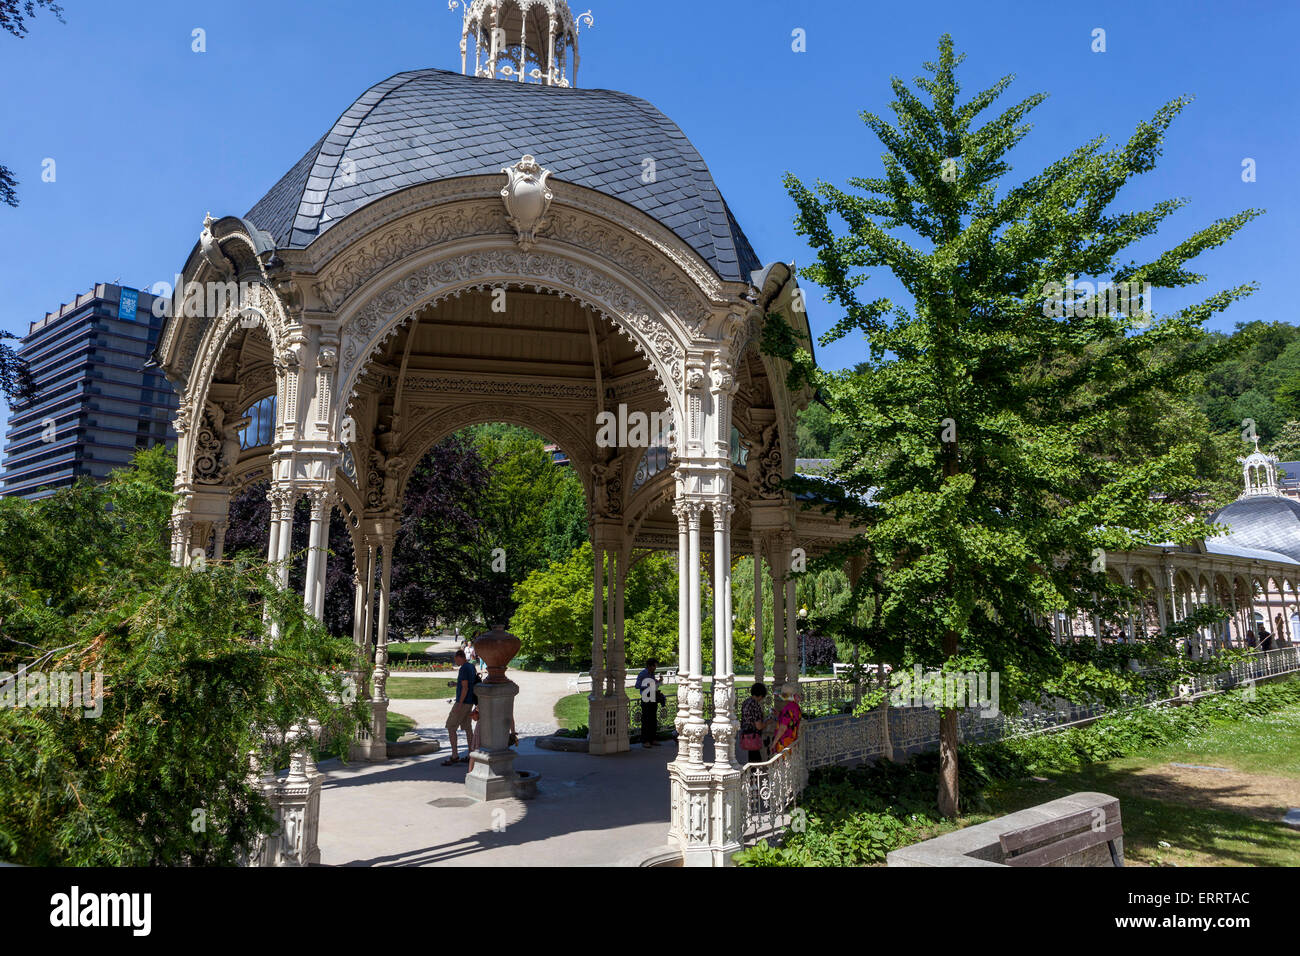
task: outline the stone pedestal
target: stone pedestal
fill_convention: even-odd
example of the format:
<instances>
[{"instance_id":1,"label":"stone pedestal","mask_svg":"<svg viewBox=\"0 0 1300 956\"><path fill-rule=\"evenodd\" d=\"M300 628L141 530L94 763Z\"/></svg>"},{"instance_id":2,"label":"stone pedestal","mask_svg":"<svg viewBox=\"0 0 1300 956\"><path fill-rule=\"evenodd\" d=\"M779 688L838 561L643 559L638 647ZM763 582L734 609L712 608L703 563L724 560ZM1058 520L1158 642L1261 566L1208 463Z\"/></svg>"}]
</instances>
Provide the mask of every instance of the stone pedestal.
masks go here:
<instances>
[{"instance_id":1,"label":"stone pedestal","mask_svg":"<svg viewBox=\"0 0 1300 956\"><path fill-rule=\"evenodd\" d=\"M371 737L368 760L376 762L386 761L387 757L387 713L390 701L386 698L372 700L371 704L372 710Z\"/></svg>"},{"instance_id":2,"label":"stone pedestal","mask_svg":"<svg viewBox=\"0 0 1300 956\"><path fill-rule=\"evenodd\" d=\"M741 827L742 823L741 802L744 798L742 786L742 774L739 768L729 768L715 764L713 768L713 776L711 798L711 810L713 817L711 829L710 864L714 866L729 866L733 856L743 848Z\"/></svg>"},{"instance_id":3,"label":"stone pedestal","mask_svg":"<svg viewBox=\"0 0 1300 956\"><path fill-rule=\"evenodd\" d=\"M258 783L276 819L277 831L259 841L247 861L250 866L290 867L316 865L320 863L318 835L321 789L323 777L311 757L310 748L314 742L309 729L298 724L290 732L299 739L299 747L292 753L288 774L279 778L263 773L258 778ZM255 759L254 776L260 773Z\"/></svg>"},{"instance_id":4,"label":"stone pedestal","mask_svg":"<svg viewBox=\"0 0 1300 956\"><path fill-rule=\"evenodd\" d=\"M672 763L669 767L673 803L670 826L670 838L676 840L681 848L683 866L714 866L714 857L710 843L712 817L712 776L707 766Z\"/></svg>"},{"instance_id":5,"label":"stone pedestal","mask_svg":"<svg viewBox=\"0 0 1300 956\"><path fill-rule=\"evenodd\" d=\"M514 700L519 691L517 684L508 680L501 683L481 683L474 689L479 713L479 749L472 752L474 767L466 776L465 783L469 795L477 800L486 801L513 797L515 780L514 762L517 755L508 745Z\"/></svg>"},{"instance_id":6,"label":"stone pedestal","mask_svg":"<svg viewBox=\"0 0 1300 956\"><path fill-rule=\"evenodd\" d=\"M588 737L590 754L610 754L619 752L618 718L617 701L593 691L589 698L589 706Z\"/></svg>"},{"instance_id":7,"label":"stone pedestal","mask_svg":"<svg viewBox=\"0 0 1300 956\"><path fill-rule=\"evenodd\" d=\"M387 760L387 739L386 732L388 699L366 701L371 711L371 719L369 727L359 727L350 746L348 756L349 760L380 762Z\"/></svg>"}]
</instances>

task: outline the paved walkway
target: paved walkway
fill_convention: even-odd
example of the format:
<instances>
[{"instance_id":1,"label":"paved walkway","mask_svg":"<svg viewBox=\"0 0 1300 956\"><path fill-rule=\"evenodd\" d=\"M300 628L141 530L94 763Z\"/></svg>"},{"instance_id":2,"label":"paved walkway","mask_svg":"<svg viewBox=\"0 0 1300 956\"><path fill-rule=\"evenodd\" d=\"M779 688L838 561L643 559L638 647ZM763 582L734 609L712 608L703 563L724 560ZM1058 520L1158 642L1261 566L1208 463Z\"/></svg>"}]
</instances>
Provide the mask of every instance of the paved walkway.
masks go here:
<instances>
[{"instance_id":1,"label":"paved walkway","mask_svg":"<svg viewBox=\"0 0 1300 956\"><path fill-rule=\"evenodd\" d=\"M569 683L577 674L509 671L508 675L521 689L515 700L515 716L516 728L522 738L552 734L558 727L554 714L555 703L562 698L576 692ZM395 699L390 701L389 711L407 715L416 721L417 731L422 731L422 736L435 737L447 745L447 733L444 726L451 704L451 698L422 700L416 699ZM457 672L450 670L435 672L412 672L396 671L390 676L404 676L426 678L433 680L454 680Z\"/></svg>"},{"instance_id":2,"label":"paved walkway","mask_svg":"<svg viewBox=\"0 0 1300 956\"><path fill-rule=\"evenodd\" d=\"M541 773L537 798L528 802L511 799L479 804L468 797L463 783L467 765L441 766L449 752L445 725L449 700L391 700L390 710L415 718L419 734L442 741L441 752L377 764L324 761L319 840L324 865L379 866L567 866L628 864L665 844L669 822L669 788L666 764L676 756L675 742L648 750L635 745L629 753L604 757L539 750L534 738L557 729L552 710L557 700L574 692L568 681L576 675L515 671L509 675L520 687L515 713L520 739L516 769ZM454 680L454 672L421 673L410 675Z\"/></svg>"},{"instance_id":3,"label":"paved walkway","mask_svg":"<svg viewBox=\"0 0 1300 956\"><path fill-rule=\"evenodd\" d=\"M630 864L651 850L664 847L669 823L669 787L666 765L677 753L674 743L647 750L638 746L624 754L605 756L538 750L532 739L522 739L515 767L541 773L537 797L529 802L512 799L478 803L469 798L463 785L467 765L441 766L442 753L372 764L325 761L318 842L325 865L372 866L569 866Z\"/></svg>"}]
</instances>

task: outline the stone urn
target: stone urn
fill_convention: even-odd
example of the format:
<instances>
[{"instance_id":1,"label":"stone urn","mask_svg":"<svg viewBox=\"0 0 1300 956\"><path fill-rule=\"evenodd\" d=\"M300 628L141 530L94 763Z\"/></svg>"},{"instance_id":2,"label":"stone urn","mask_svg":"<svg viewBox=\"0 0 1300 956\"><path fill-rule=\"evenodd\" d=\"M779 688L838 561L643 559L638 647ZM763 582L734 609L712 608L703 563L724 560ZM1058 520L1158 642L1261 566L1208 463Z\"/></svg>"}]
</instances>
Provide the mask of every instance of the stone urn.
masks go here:
<instances>
[{"instance_id":1,"label":"stone urn","mask_svg":"<svg viewBox=\"0 0 1300 956\"><path fill-rule=\"evenodd\" d=\"M499 684L508 682L505 673L507 665L519 651L521 644L519 639L505 630L505 624L496 624L491 630L476 637L473 642L476 654L486 663L488 675L484 683L491 684Z\"/></svg>"}]
</instances>

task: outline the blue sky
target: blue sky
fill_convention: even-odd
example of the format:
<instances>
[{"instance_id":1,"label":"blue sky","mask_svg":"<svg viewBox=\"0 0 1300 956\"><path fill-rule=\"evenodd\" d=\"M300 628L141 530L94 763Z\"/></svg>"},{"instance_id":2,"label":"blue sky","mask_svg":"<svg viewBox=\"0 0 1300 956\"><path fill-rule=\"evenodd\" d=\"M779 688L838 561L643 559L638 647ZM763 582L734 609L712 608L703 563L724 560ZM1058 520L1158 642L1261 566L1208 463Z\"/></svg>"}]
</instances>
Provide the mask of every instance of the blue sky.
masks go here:
<instances>
[{"instance_id":1,"label":"blue sky","mask_svg":"<svg viewBox=\"0 0 1300 956\"><path fill-rule=\"evenodd\" d=\"M621 89L648 99L679 123L698 147L761 258L807 263L813 256L792 228L793 208L780 182L785 171L842 184L851 176L877 174L881 149L857 116L864 109L889 116L889 76L914 77L946 30L968 57L959 74L969 95L1009 72L1018 75L1002 106L1042 90L1051 96L1034 114L1035 130L1012 156L1017 181L1099 132L1121 142L1138 122L1177 94L1197 96L1172 129L1160 167L1120 195L1120 208L1139 208L1175 195L1192 201L1168 222L1162 240L1136 250L1151 255L1215 219L1253 205L1268 210L1230 244L1197 260L1208 279L1195 296L1252 279L1262 290L1213 323L1221 329L1249 319L1297 321L1287 290L1299 225L1296 38L1300 5L1280 2L1004 2L948 0L913 3L747 0L649 4L641 0L585 0L575 13L592 5L597 23L583 34L580 86ZM17 331L101 280L146 288L178 271L197 237L204 213L242 215L368 86L396 72L419 67L458 69L459 12L449 12L446 0L229 0L221 4L168 0L63 0L67 25L40 13L23 41L0 34L0 160L20 178L20 209L0 206L0 328ZM817 351L822 366L843 367L861 358L861 342L847 341ZM815 334L835 323L835 308L814 299L809 308ZM1164 312L1194 299L1168 291L1155 304ZM896 286L883 275L872 281L871 294L897 294ZM1091 52L1093 29L1106 30L1106 53ZM191 51L193 29L206 30L206 53ZM1241 163L1256 160L1257 181L1242 183ZM792 51L793 30L806 30L807 53ZM55 159L56 182L40 181L44 159Z\"/></svg>"}]
</instances>

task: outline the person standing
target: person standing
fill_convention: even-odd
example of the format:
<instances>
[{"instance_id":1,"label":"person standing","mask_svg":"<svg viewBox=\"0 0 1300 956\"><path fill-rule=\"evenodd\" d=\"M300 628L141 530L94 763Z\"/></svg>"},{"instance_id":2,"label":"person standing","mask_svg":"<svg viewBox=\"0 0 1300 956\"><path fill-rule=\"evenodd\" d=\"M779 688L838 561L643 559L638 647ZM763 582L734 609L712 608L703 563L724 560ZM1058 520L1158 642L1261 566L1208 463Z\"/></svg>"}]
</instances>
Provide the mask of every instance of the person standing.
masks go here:
<instances>
[{"instance_id":1,"label":"person standing","mask_svg":"<svg viewBox=\"0 0 1300 956\"><path fill-rule=\"evenodd\" d=\"M799 703L800 689L797 682L787 682L781 690L781 702L775 713L777 725L775 748L778 753L784 751L793 745L798 736L802 715Z\"/></svg>"},{"instance_id":2,"label":"person standing","mask_svg":"<svg viewBox=\"0 0 1300 956\"><path fill-rule=\"evenodd\" d=\"M746 750L748 763L762 762L763 732L767 727L764 704L768 691L763 683L757 682L751 686L750 695L742 706L740 723L741 747Z\"/></svg>"},{"instance_id":3,"label":"person standing","mask_svg":"<svg viewBox=\"0 0 1300 956\"><path fill-rule=\"evenodd\" d=\"M449 734L452 753L450 757L442 762L443 767L462 761L469 762L469 753L473 744L473 721L472 717L476 704L474 687L478 680L478 675L473 665L469 664L464 649L456 649L453 660L457 667L456 694L446 724ZM457 733L458 729L464 731L466 740L466 757L459 757Z\"/></svg>"},{"instance_id":4,"label":"person standing","mask_svg":"<svg viewBox=\"0 0 1300 956\"><path fill-rule=\"evenodd\" d=\"M657 710L660 699L659 682L656 676L657 659L651 658L646 661L645 666L636 679L635 685L639 693L641 709L641 740L643 748L657 747Z\"/></svg>"}]
</instances>

